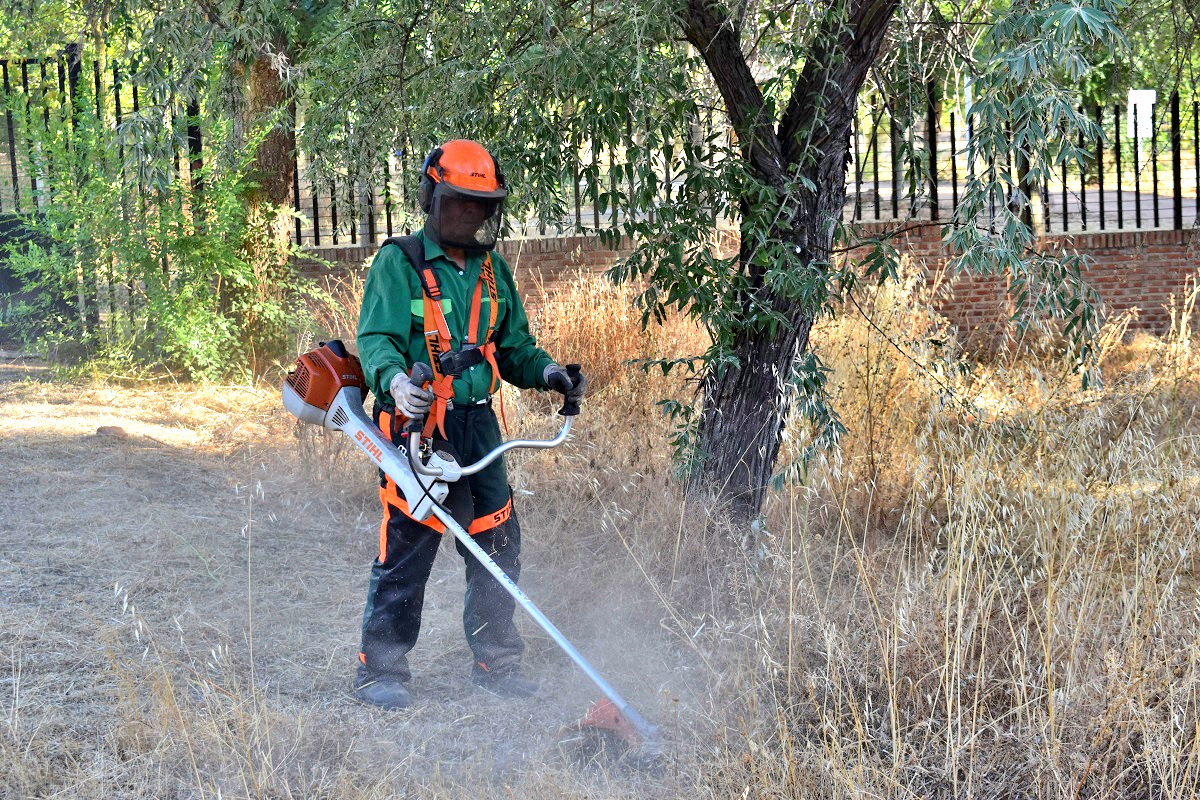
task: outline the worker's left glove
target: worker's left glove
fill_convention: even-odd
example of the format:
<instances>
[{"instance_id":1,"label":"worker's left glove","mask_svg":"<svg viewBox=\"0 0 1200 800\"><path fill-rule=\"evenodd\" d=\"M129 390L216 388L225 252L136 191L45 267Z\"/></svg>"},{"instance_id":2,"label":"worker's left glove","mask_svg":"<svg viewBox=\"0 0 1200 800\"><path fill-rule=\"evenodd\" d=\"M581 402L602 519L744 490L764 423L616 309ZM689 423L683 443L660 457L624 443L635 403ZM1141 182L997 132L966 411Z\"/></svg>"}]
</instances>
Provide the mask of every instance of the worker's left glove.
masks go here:
<instances>
[{"instance_id":1,"label":"worker's left glove","mask_svg":"<svg viewBox=\"0 0 1200 800\"><path fill-rule=\"evenodd\" d=\"M584 396L587 384L587 378L580 372L578 376L578 383L572 385L571 377L565 367L555 363L551 363L545 369L543 378L551 390L563 393L568 403L578 403Z\"/></svg>"}]
</instances>

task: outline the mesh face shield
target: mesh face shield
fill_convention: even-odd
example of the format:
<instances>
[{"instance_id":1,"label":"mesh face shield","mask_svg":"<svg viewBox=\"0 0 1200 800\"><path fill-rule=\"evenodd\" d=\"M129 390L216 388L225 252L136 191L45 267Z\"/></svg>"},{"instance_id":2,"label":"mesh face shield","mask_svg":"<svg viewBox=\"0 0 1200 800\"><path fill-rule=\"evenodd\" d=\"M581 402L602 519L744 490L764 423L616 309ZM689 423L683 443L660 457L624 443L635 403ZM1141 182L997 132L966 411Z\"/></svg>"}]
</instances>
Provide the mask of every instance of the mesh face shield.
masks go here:
<instances>
[{"instance_id":1,"label":"mesh face shield","mask_svg":"<svg viewBox=\"0 0 1200 800\"><path fill-rule=\"evenodd\" d=\"M431 207L424 226L425 233L441 246L460 248L469 252L484 252L494 248L501 228L506 191L502 188L488 193L463 189L443 181L435 185Z\"/></svg>"}]
</instances>

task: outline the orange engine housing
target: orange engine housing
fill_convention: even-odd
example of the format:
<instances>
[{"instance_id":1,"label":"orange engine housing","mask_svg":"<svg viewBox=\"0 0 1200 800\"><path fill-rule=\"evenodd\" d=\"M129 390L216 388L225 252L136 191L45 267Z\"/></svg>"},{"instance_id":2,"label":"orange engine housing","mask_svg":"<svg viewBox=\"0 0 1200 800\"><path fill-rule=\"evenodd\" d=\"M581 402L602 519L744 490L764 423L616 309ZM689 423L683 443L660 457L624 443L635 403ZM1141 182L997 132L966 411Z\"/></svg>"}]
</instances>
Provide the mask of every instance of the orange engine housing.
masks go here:
<instances>
[{"instance_id":1,"label":"orange engine housing","mask_svg":"<svg viewBox=\"0 0 1200 800\"><path fill-rule=\"evenodd\" d=\"M359 359L348 351L340 340L319 343L319 347L300 356L284 381L305 403L327 411L339 392L348 387L359 387L364 400L368 391L364 374Z\"/></svg>"}]
</instances>

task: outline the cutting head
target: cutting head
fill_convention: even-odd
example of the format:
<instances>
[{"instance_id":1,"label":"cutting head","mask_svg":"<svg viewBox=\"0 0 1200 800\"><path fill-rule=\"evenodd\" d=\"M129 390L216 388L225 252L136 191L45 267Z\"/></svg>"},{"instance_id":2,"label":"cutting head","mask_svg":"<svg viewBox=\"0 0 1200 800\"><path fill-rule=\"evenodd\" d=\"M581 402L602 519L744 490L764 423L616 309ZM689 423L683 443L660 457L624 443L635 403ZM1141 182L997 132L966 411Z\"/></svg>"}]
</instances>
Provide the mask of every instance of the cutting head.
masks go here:
<instances>
[{"instance_id":1,"label":"cutting head","mask_svg":"<svg viewBox=\"0 0 1200 800\"><path fill-rule=\"evenodd\" d=\"M649 741L639 734L638 730L618 709L612 701L603 698L593 703L581 721L560 729L557 737L560 750L571 760L583 766L602 766L619 768L654 774L661 773L662 757L657 741Z\"/></svg>"},{"instance_id":2,"label":"cutting head","mask_svg":"<svg viewBox=\"0 0 1200 800\"><path fill-rule=\"evenodd\" d=\"M366 381L358 358L348 352L340 339L321 343L318 348L300 356L286 378L283 389L283 400L288 411L302 421L334 429L342 428L336 421L345 417L331 413L340 393L348 389L360 406L367 393Z\"/></svg>"}]
</instances>

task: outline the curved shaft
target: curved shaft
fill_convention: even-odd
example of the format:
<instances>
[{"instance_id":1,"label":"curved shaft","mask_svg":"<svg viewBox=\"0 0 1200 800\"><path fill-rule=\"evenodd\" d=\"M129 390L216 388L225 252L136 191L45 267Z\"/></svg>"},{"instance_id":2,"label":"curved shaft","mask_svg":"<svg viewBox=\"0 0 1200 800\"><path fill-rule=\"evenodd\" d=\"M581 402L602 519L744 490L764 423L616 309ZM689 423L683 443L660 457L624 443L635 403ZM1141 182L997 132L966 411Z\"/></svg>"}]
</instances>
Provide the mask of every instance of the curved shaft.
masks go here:
<instances>
[{"instance_id":1,"label":"curved shaft","mask_svg":"<svg viewBox=\"0 0 1200 800\"><path fill-rule=\"evenodd\" d=\"M444 474L441 468L432 468L423 463L418 455L420 448L421 431L417 430L408 435L408 444L407 449L410 465L414 471L425 476L440 477Z\"/></svg>"},{"instance_id":2,"label":"curved shaft","mask_svg":"<svg viewBox=\"0 0 1200 800\"><path fill-rule=\"evenodd\" d=\"M563 443L568 436L572 423L572 417L566 417L562 429L552 440L511 440L500 445L474 464L462 468L461 475L465 476L474 474L485 468L508 451L519 448L546 449L555 447ZM420 474L432 477L440 477L444 474L441 468L428 466L413 454L419 452L421 432L413 432L408 435L408 450L412 468Z\"/></svg>"},{"instance_id":3,"label":"curved shaft","mask_svg":"<svg viewBox=\"0 0 1200 800\"><path fill-rule=\"evenodd\" d=\"M480 460L462 469L462 475L472 475L482 470L509 450L520 448L545 449L556 447L565 441L572 425L572 417L566 417L562 428L558 435L549 440L511 440L500 445Z\"/></svg>"}]
</instances>

